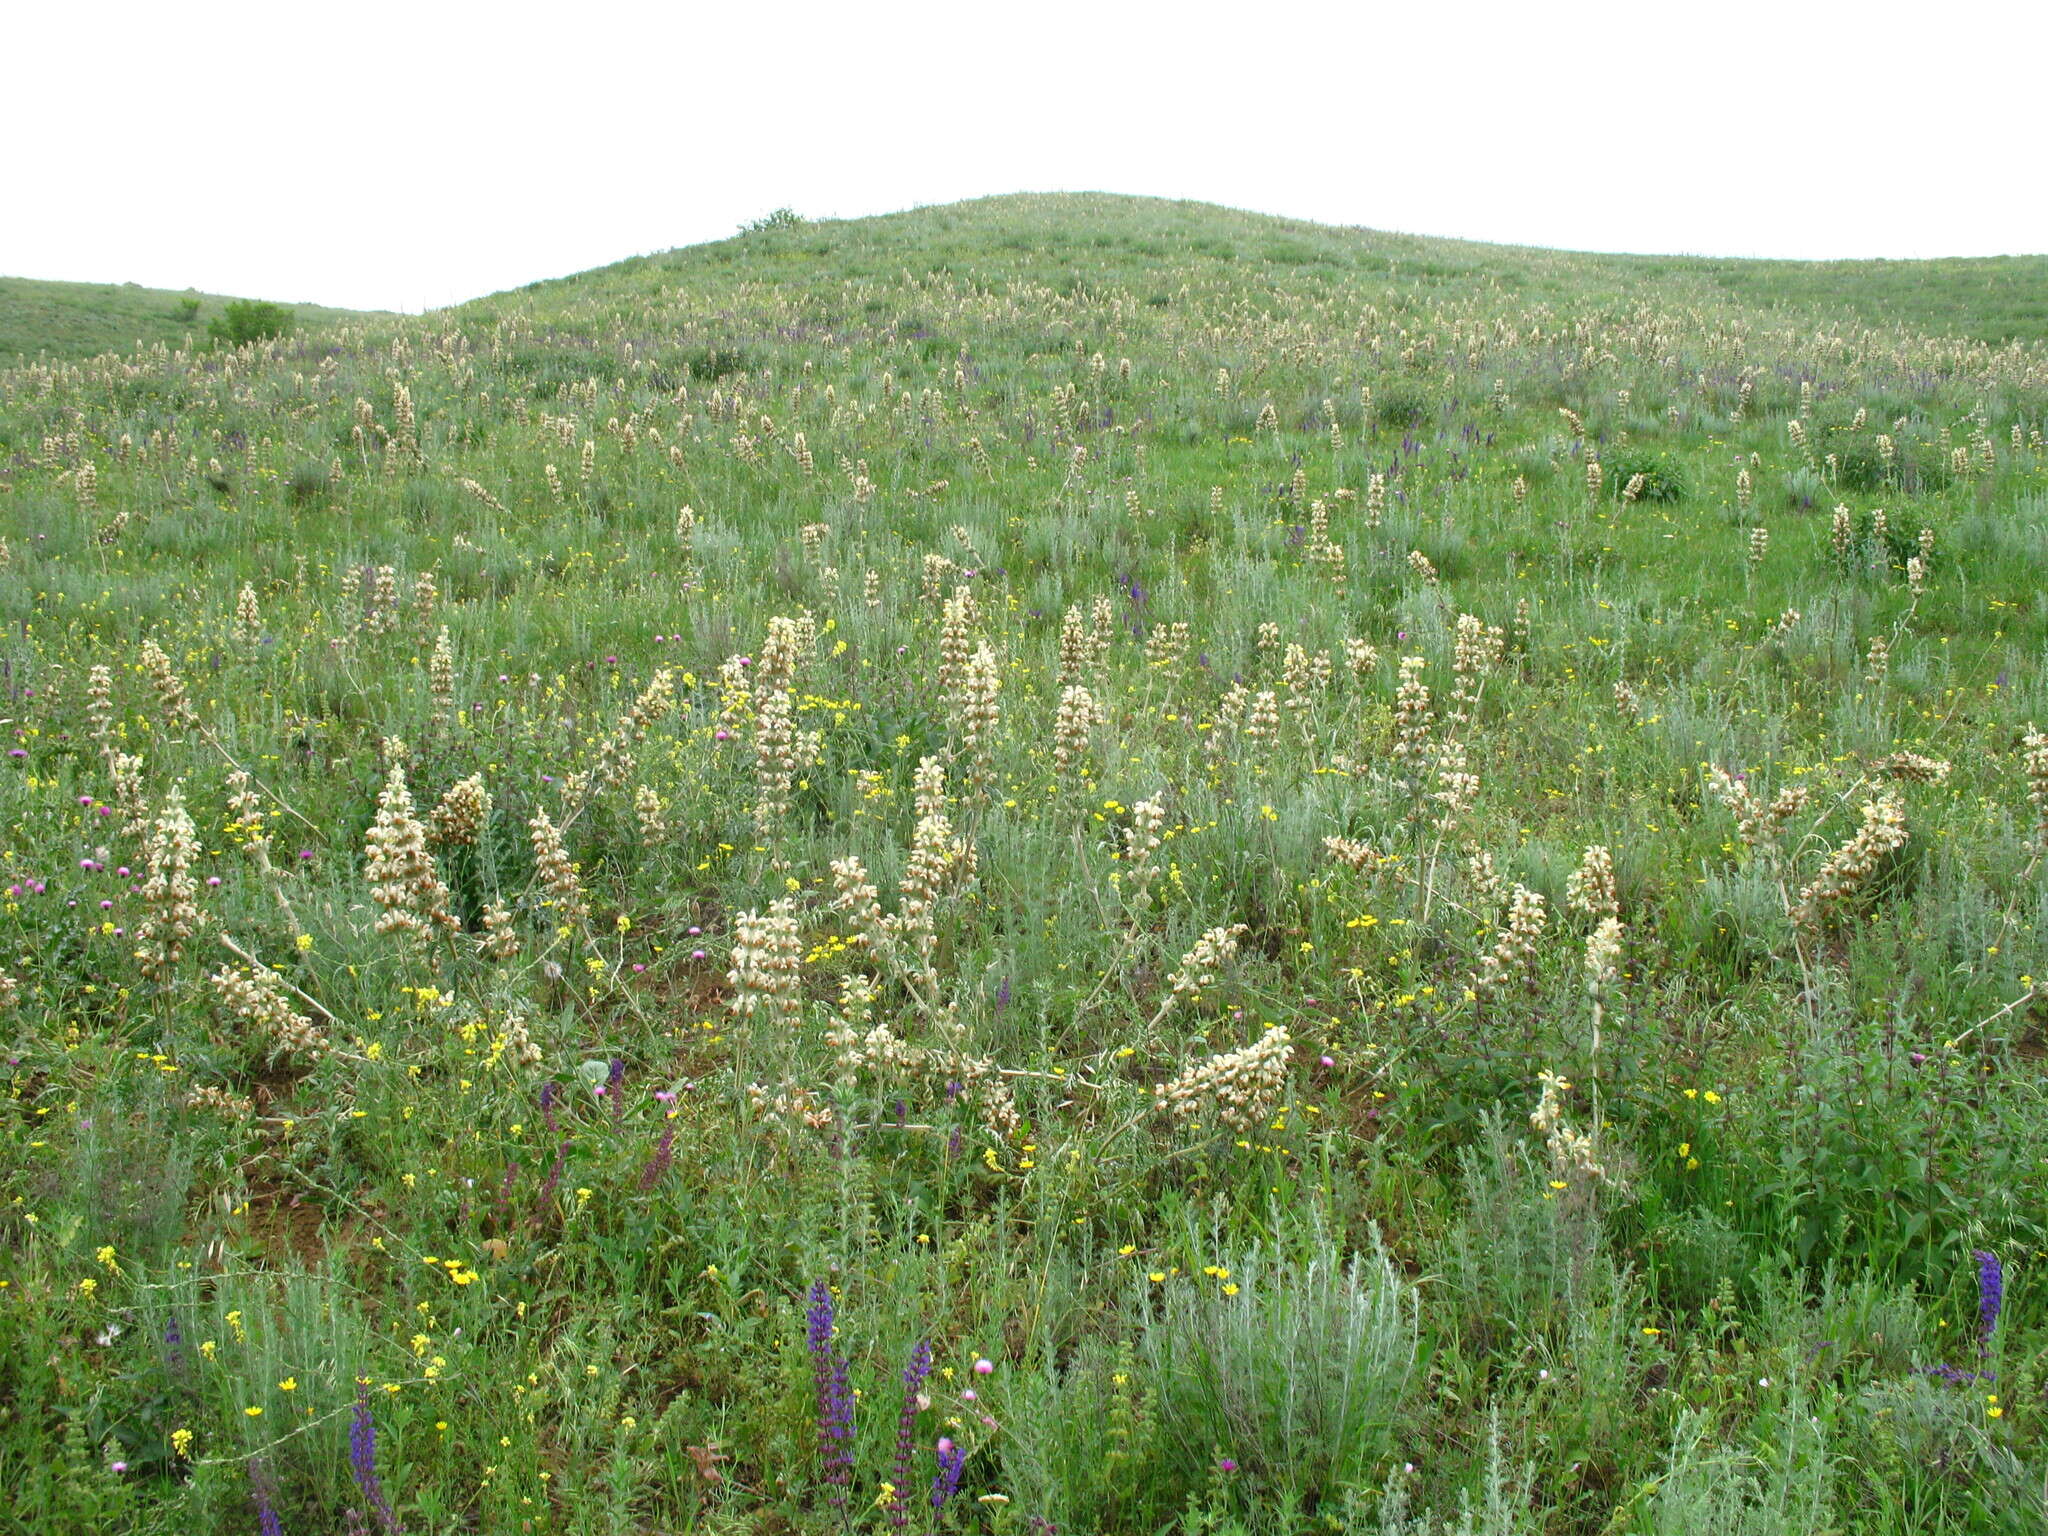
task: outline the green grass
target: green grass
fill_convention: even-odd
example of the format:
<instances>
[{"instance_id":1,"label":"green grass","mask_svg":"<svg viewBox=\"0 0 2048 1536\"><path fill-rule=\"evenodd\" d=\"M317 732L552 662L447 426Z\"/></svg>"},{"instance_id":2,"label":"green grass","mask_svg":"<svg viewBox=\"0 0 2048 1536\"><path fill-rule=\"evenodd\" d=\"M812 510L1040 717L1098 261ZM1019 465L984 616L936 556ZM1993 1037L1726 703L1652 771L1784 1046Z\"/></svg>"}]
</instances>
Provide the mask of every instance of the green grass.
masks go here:
<instances>
[{"instance_id":1,"label":"green grass","mask_svg":"<svg viewBox=\"0 0 2048 1536\"><path fill-rule=\"evenodd\" d=\"M160 343L172 347L205 345L207 323L218 316L230 299L215 295L144 288L134 284L92 284L0 277L0 360L29 360L43 355L56 360L76 360ZM337 323L352 316L350 311L300 304L291 306L299 328ZM187 316L187 306L196 299L198 307Z\"/></svg>"},{"instance_id":2,"label":"green grass","mask_svg":"<svg viewBox=\"0 0 2048 1536\"><path fill-rule=\"evenodd\" d=\"M2048 742L2048 392L2042 354L1721 293L1695 269L1320 228L1188 204L1075 195L1000 198L872 220L783 227L323 337L322 369L260 349L0 374L0 972L10 979L0 1134L0 1530L255 1529L259 1495L291 1532L386 1526L348 1459L357 1414L375 1426L380 1495L409 1532L880 1531L1071 1532L2015 1532L2037 1529L2048 1442L2042 1113L2048 1110ZM1606 898L1595 846L1608 850L1620 954L1588 984ZM817 1393L843 1370L853 1431L820 1443ZM2003 1313L1981 1331L1978 1252L2004 1261ZM1744 837L1723 772L1785 815ZM959 1495L933 1513L940 1438L964 1452ZM204 924L161 950L183 889Z\"/></svg>"},{"instance_id":3,"label":"green grass","mask_svg":"<svg viewBox=\"0 0 2048 1536\"><path fill-rule=\"evenodd\" d=\"M1759 306L1794 306L1813 316L1847 316L1864 322L1996 344L2011 341L2036 343L2048 338L2048 255L2017 255L2004 257L1804 262L1763 261L1696 261L1688 265L1738 301Z\"/></svg>"}]
</instances>

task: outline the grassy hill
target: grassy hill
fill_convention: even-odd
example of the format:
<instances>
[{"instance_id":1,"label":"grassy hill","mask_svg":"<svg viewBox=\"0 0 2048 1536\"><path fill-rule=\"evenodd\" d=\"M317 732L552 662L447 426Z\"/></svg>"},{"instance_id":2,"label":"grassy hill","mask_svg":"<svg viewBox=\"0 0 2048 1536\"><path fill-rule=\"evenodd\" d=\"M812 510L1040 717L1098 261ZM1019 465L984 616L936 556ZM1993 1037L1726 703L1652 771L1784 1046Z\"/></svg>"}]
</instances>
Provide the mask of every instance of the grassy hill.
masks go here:
<instances>
[{"instance_id":1,"label":"grassy hill","mask_svg":"<svg viewBox=\"0 0 2048 1536\"><path fill-rule=\"evenodd\" d=\"M1081 271L1135 284L1149 273L1276 269L1323 281L1427 287L1491 285L1530 299L1642 293L1705 303L1730 301L1747 313L1789 312L1818 325L1851 321L1931 337L1954 337L1994 344L2048 340L2048 255L1908 261L1807 262L1577 253L1332 227L1202 204L1095 194L1001 196L888 216L774 230L645 258L517 290L522 295L591 295L630 285L645 273L741 262L773 268L823 255L867 276L901 253L922 268L946 273L970 264L1029 270L1048 281Z\"/></svg>"},{"instance_id":2,"label":"grassy hill","mask_svg":"<svg viewBox=\"0 0 2048 1536\"><path fill-rule=\"evenodd\" d=\"M13 359L28 360L44 354L56 359L77 359L159 343L174 347L193 341L204 342L207 325L230 300L222 296L145 288L132 284L89 284L0 277L0 366ZM353 312L310 305L292 305L296 322L301 329L349 319Z\"/></svg>"},{"instance_id":3,"label":"grassy hill","mask_svg":"<svg viewBox=\"0 0 2048 1536\"><path fill-rule=\"evenodd\" d=\"M767 229L413 317L351 318L306 341L0 370L0 1036L0 1480L32 1530L990 1532L1965 1533L2036 1530L2048 1460L2048 1298L2030 1277L2048 1242L2048 733L2048 351L1936 284L1857 307L1783 277L1731 288L1717 264L1525 251L1315 226L1187 204L1083 195L995 198L878 219Z\"/></svg>"},{"instance_id":4,"label":"grassy hill","mask_svg":"<svg viewBox=\"0 0 2048 1536\"><path fill-rule=\"evenodd\" d=\"M1052 251L1056 267L1084 258L1096 271L1120 271L1173 254L1181 260L1317 267L1357 279L1406 271L1420 282L1472 279L1558 292L1553 274L1569 271L1568 288L1649 286L1696 294L1722 293L1757 310L1788 306L1814 318L1829 316L1993 343L2048 340L2048 256L1898 261L1807 262L1587 255L1335 228L1199 204L1130 198L1093 198L1098 217L1114 227L1093 227L1081 236L1087 251ZM217 295L149 289L133 284L83 284L0 277L0 358L78 358L155 342L175 345L197 335L229 300ZM1006 209L1059 208L1045 237L1054 248L1065 244L1058 221L1074 216L1069 200L1014 196L808 229L799 239L782 230L755 237L748 258L759 259L762 239L816 249L827 228L873 227L879 247L913 251L940 264L983 253L983 230ZM614 274L691 258L671 253L529 287L525 293L603 288ZM299 303L291 306L302 329L342 321L363 313ZM1013 226L998 237L1003 252L1020 253L1032 237ZM695 248L735 258L736 241Z\"/></svg>"},{"instance_id":5,"label":"grassy hill","mask_svg":"<svg viewBox=\"0 0 2048 1536\"><path fill-rule=\"evenodd\" d=\"M2015 341L2033 343L2048 339L2048 255L1947 259L1917 261L1695 261L1687 265L1742 303L1796 306L1817 317L1844 316L1872 324L1893 324L1932 335L1955 335L1994 344Z\"/></svg>"}]
</instances>

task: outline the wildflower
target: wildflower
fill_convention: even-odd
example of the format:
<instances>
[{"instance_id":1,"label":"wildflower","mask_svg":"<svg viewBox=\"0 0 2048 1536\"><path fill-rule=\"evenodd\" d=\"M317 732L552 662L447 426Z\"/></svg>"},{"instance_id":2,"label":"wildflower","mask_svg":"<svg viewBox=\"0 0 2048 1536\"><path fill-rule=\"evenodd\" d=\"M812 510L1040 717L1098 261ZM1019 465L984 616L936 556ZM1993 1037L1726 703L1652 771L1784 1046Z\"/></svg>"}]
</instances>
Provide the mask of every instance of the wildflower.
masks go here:
<instances>
[{"instance_id":1,"label":"wildflower","mask_svg":"<svg viewBox=\"0 0 2048 1536\"><path fill-rule=\"evenodd\" d=\"M1513 975L1521 974L1533 984L1537 943L1548 925L1543 896L1517 883L1512 889L1508 922L1470 983L1473 990L1484 997L1500 990Z\"/></svg>"},{"instance_id":2,"label":"wildflower","mask_svg":"<svg viewBox=\"0 0 2048 1536\"><path fill-rule=\"evenodd\" d=\"M896 1491L908 1484L910 1480L916 1418L927 1402L921 1390L932 1369L932 1350L928 1341L920 1340L914 1347L901 1375L904 1391L903 1403L900 1413L892 1483L883 1485L891 1490L887 1504L891 1525L900 1530L909 1526L909 1512L907 1504Z\"/></svg>"},{"instance_id":3,"label":"wildflower","mask_svg":"<svg viewBox=\"0 0 2048 1536\"><path fill-rule=\"evenodd\" d=\"M802 950L794 898L784 897L771 903L766 915L753 909L736 914L731 967L726 978L733 989L727 1005L733 1013L746 1020L761 1012L786 1029L794 1029L801 1021L800 967Z\"/></svg>"},{"instance_id":4,"label":"wildflower","mask_svg":"<svg viewBox=\"0 0 2048 1536\"><path fill-rule=\"evenodd\" d=\"M226 1009L267 1039L275 1053L317 1054L328 1044L309 1018L287 1003L280 980L266 967L255 967L246 976L223 966L208 978Z\"/></svg>"},{"instance_id":5,"label":"wildflower","mask_svg":"<svg viewBox=\"0 0 2048 1536\"><path fill-rule=\"evenodd\" d=\"M1240 938L1248 929L1241 923L1207 930L1182 958L1180 967L1170 979L1171 994L1163 1008L1180 999L1191 999L1216 983L1216 971L1229 962L1238 952Z\"/></svg>"},{"instance_id":6,"label":"wildflower","mask_svg":"<svg viewBox=\"0 0 2048 1536\"><path fill-rule=\"evenodd\" d=\"M1862 806L1863 825L1853 838L1829 855L1811 882L1801 890L1799 900L1792 914L1795 925L1804 929L1818 928L1829 906L1844 901L1871 878L1883 858L1904 845L1908 837L1901 802L1888 793Z\"/></svg>"},{"instance_id":7,"label":"wildflower","mask_svg":"<svg viewBox=\"0 0 2048 1536\"><path fill-rule=\"evenodd\" d=\"M389 1536L398 1536L403 1527L384 1492L376 1469L376 1430L370 1411L368 1394L369 1380L365 1377L357 1380L358 1390L350 1434L350 1464L355 1481L365 1500Z\"/></svg>"},{"instance_id":8,"label":"wildflower","mask_svg":"<svg viewBox=\"0 0 2048 1536\"><path fill-rule=\"evenodd\" d=\"M282 1536L282 1527L273 1505L278 1491L274 1475L262 1457L252 1457L248 1464L252 1499L256 1508L261 1536ZM251 1414L259 1413L261 1409L251 1409Z\"/></svg>"},{"instance_id":9,"label":"wildflower","mask_svg":"<svg viewBox=\"0 0 2048 1536\"><path fill-rule=\"evenodd\" d=\"M1555 1074L1544 1070L1538 1076L1541 1092L1538 1106L1530 1117L1531 1126L1545 1137L1554 1172L1552 1189L1567 1187L1574 1176L1596 1183L1605 1179L1605 1170L1596 1159L1592 1136L1573 1130L1564 1119L1562 1099L1572 1085Z\"/></svg>"},{"instance_id":10,"label":"wildflower","mask_svg":"<svg viewBox=\"0 0 2048 1536\"><path fill-rule=\"evenodd\" d=\"M1590 845L1585 850L1580 864L1566 881L1566 905L1572 909L1594 918L1618 916L1619 908L1616 879L1610 851L1605 845Z\"/></svg>"},{"instance_id":11,"label":"wildflower","mask_svg":"<svg viewBox=\"0 0 2048 1536\"><path fill-rule=\"evenodd\" d=\"M1606 988L1615 980L1622 943L1622 926L1618 919L1610 915L1602 918L1594 933L1588 938L1585 955L1585 966L1588 992L1596 1004L1603 1000Z\"/></svg>"},{"instance_id":12,"label":"wildflower","mask_svg":"<svg viewBox=\"0 0 2048 1536\"><path fill-rule=\"evenodd\" d=\"M835 1507L844 1507L846 1486L850 1483L853 1463L854 1399L848 1380L848 1363L832 1344L835 1321L834 1307L829 1286L822 1278L813 1285L807 1317L807 1344L812 1357L818 1442L826 1480L838 1490L831 1499Z\"/></svg>"},{"instance_id":13,"label":"wildflower","mask_svg":"<svg viewBox=\"0 0 2048 1536\"><path fill-rule=\"evenodd\" d=\"M949 1437L942 1437L936 1442L935 1453L939 1471L933 1480L930 1495L931 1506L935 1511L941 1509L947 1501L957 1493L966 1455L965 1450Z\"/></svg>"},{"instance_id":14,"label":"wildflower","mask_svg":"<svg viewBox=\"0 0 2048 1536\"><path fill-rule=\"evenodd\" d=\"M529 823L536 873L558 915L565 924L581 924L589 915L588 905L574 864L570 861L561 833L544 810L537 810Z\"/></svg>"},{"instance_id":15,"label":"wildflower","mask_svg":"<svg viewBox=\"0 0 2048 1536\"><path fill-rule=\"evenodd\" d=\"M676 1131L675 1125L671 1122L665 1126L654 1152L642 1173L639 1187L643 1192L652 1189L667 1172L673 1161L673 1148Z\"/></svg>"},{"instance_id":16,"label":"wildflower","mask_svg":"<svg viewBox=\"0 0 2048 1536\"><path fill-rule=\"evenodd\" d=\"M450 786L430 814L433 840L445 846L476 846L490 818L492 801L481 774L475 774Z\"/></svg>"},{"instance_id":17,"label":"wildflower","mask_svg":"<svg viewBox=\"0 0 2048 1536\"><path fill-rule=\"evenodd\" d=\"M1091 730L1103 721L1105 713L1088 688L1077 683L1064 686L1058 705L1053 728L1053 759L1055 770L1063 778L1078 772L1088 757Z\"/></svg>"},{"instance_id":18,"label":"wildflower","mask_svg":"<svg viewBox=\"0 0 2048 1536\"><path fill-rule=\"evenodd\" d=\"M2029 873L2043 853L2048 853L2048 735L2030 723L2023 738L2023 765L2028 784L2028 799L2035 812L2035 823L2031 834L2037 850L2034 862L2028 865Z\"/></svg>"},{"instance_id":19,"label":"wildflower","mask_svg":"<svg viewBox=\"0 0 2048 1536\"><path fill-rule=\"evenodd\" d=\"M136 931L140 946L136 953L146 975L161 977L181 960L187 943L209 919L197 902L199 887L190 870L199 851L195 828L184 806L182 788L172 786L151 832L146 849L149 872L138 893L149 911Z\"/></svg>"},{"instance_id":20,"label":"wildflower","mask_svg":"<svg viewBox=\"0 0 2048 1536\"><path fill-rule=\"evenodd\" d=\"M404 932L425 936L433 923L452 930L460 925L448 909L451 899L427 846L427 829L417 816L396 742L386 744L394 760L378 800L378 813L365 837L364 876L371 886L372 899L384 910L374 926L379 933Z\"/></svg>"},{"instance_id":21,"label":"wildflower","mask_svg":"<svg viewBox=\"0 0 2048 1536\"><path fill-rule=\"evenodd\" d=\"M149 676L166 723L174 729L192 727L198 725L198 714L187 697L184 684L173 670L169 657L154 639L144 640L141 650L142 668Z\"/></svg>"},{"instance_id":22,"label":"wildflower","mask_svg":"<svg viewBox=\"0 0 2048 1536\"><path fill-rule=\"evenodd\" d=\"M2002 1310L2004 1287L2002 1263L1995 1253L1987 1250L1975 1250L1972 1254L1978 1266L1980 1339L1982 1348L1989 1347Z\"/></svg>"},{"instance_id":23,"label":"wildflower","mask_svg":"<svg viewBox=\"0 0 2048 1536\"><path fill-rule=\"evenodd\" d=\"M1284 1027L1273 1025L1257 1040L1238 1050L1217 1054L1189 1067L1169 1083L1155 1087L1155 1104L1181 1120L1193 1120L1212 1108L1223 1123L1240 1132L1268 1118L1283 1086L1292 1053L1292 1039Z\"/></svg>"}]
</instances>

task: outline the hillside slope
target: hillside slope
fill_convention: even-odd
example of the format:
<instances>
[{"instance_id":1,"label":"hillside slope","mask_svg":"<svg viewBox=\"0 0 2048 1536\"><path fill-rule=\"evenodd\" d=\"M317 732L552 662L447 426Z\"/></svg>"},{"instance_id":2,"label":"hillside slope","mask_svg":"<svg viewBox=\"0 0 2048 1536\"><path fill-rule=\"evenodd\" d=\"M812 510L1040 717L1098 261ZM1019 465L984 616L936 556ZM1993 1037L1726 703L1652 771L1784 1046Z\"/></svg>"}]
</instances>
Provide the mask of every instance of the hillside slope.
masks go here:
<instances>
[{"instance_id":1,"label":"hillside slope","mask_svg":"<svg viewBox=\"0 0 2048 1536\"><path fill-rule=\"evenodd\" d=\"M207 325L231 299L218 295L151 289L132 284L92 284L0 277L0 365L45 355L53 359L77 359L159 343L174 347L193 341L204 343ZM302 304L290 306L300 329L350 319L355 312Z\"/></svg>"},{"instance_id":2,"label":"hillside slope","mask_svg":"<svg viewBox=\"0 0 2048 1536\"><path fill-rule=\"evenodd\" d=\"M746 235L412 317L366 317L236 351L164 348L0 370L0 1479L25 1531L208 1531L1310 1536L1310 1532L1962 1536L2035 1530L2048 1469L2048 1156L2048 352L1734 295L1703 265L1457 245L1128 198L1022 197Z\"/></svg>"},{"instance_id":3,"label":"hillside slope","mask_svg":"<svg viewBox=\"0 0 2048 1536\"><path fill-rule=\"evenodd\" d=\"M2011 341L2038 342L2048 338L2048 255L1979 258L1947 258L1919 261L1840 261L1810 262L1693 260L1686 265L1740 301L1760 305L1780 304L1799 307L1818 317L1845 315L1872 324L1892 324L1931 335L1957 336L1995 344Z\"/></svg>"},{"instance_id":4,"label":"hillside slope","mask_svg":"<svg viewBox=\"0 0 2048 1536\"><path fill-rule=\"evenodd\" d=\"M1639 294L1697 303L1728 301L1731 308L1755 314L1783 311L1819 325L1845 322L1994 344L2048 340L2048 256L1816 262L1579 253L1327 226L1200 203L1086 193L999 196L890 215L777 229L633 260L514 291L545 301L632 289L653 274L743 263L762 271L826 259L846 276L875 276L902 258L921 271L980 269L1059 283L1085 271L1091 280L1140 285L1149 275L1234 272L1238 281L1255 282L1260 271L1351 287L1387 283L1438 290L1473 284L1500 287L1525 301Z\"/></svg>"}]
</instances>

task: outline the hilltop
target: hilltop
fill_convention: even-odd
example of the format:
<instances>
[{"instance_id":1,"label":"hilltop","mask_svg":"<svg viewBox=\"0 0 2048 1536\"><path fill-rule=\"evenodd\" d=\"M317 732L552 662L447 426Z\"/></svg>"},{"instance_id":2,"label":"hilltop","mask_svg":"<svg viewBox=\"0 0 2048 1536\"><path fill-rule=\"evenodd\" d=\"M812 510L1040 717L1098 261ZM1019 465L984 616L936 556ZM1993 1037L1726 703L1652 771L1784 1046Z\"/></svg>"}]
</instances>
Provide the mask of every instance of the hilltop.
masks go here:
<instances>
[{"instance_id":1,"label":"hilltop","mask_svg":"<svg viewBox=\"0 0 2048 1536\"><path fill-rule=\"evenodd\" d=\"M647 256L510 291L548 304L633 292L660 275L742 263L769 272L824 262L848 278L883 276L894 262L937 273L981 271L1068 283L1084 272L1091 281L1137 285L1165 271L1251 282L1261 271L1365 292L1379 284L1443 292L1473 286L1501 289L1525 301L1654 297L1765 315L1775 312L1818 324L1854 323L1994 344L2048 339L2048 256L1811 262L1588 253L1427 237L1324 225L1202 203L1094 193L1006 195L873 217L802 224ZM500 294L462 307L489 313Z\"/></svg>"}]
</instances>

